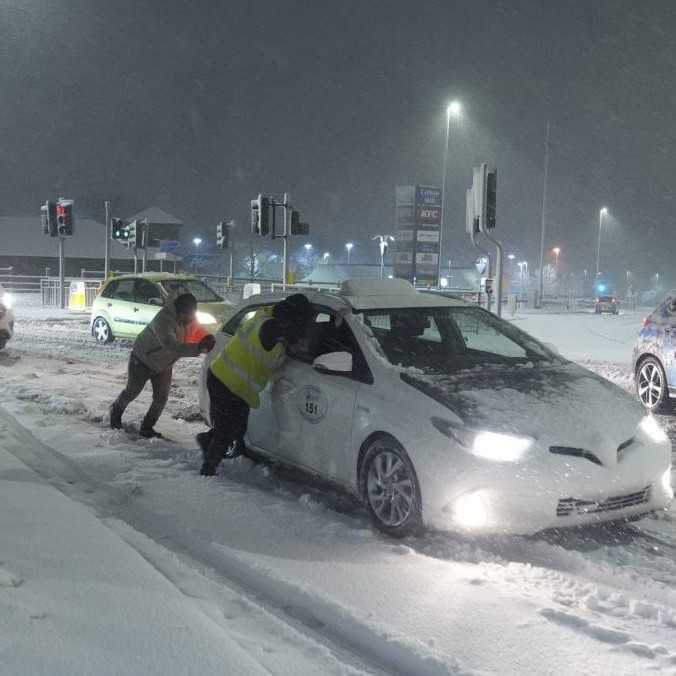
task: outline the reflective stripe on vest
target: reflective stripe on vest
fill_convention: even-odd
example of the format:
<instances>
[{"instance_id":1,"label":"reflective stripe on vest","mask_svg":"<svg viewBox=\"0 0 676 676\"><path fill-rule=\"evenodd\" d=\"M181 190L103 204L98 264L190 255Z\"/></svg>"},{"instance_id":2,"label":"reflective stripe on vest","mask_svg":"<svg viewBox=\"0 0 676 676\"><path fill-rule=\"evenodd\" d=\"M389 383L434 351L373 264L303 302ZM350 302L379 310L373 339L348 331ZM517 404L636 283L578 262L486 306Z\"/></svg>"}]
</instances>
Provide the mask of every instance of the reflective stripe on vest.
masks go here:
<instances>
[{"instance_id":1,"label":"reflective stripe on vest","mask_svg":"<svg viewBox=\"0 0 676 676\"><path fill-rule=\"evenodd\" d=\"M279 342L270 350L265 350L260 341L260 330L264 322L272 317L270 310L263 309L256 312L253 318L243 323L221 353L211 364L211 371L228 389L241 398L252 408L256 408L260 405L259 394L266 386L270 379L281 366L285 358L285 347Z\"/></svg>"}]
</instances>

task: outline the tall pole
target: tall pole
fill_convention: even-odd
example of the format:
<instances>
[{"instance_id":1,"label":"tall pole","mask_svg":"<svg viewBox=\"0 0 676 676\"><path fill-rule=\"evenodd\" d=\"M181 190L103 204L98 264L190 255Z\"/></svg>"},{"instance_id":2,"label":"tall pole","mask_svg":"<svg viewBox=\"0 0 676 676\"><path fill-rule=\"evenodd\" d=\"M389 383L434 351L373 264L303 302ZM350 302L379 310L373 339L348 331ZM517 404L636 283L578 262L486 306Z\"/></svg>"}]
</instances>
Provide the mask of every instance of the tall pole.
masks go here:
<instances>
[{"instance_id":1,"label":"tall pole","mask_svg":"<svg viewBox=\"0 0 676 676\"><path fill-rule=\"evenodd\" d=\"M599 224L598 239L597 248L596 265L594 283L594 287L598 281L598 278L600 270L600 257L601 235L602 229L603 219L606 209L602 208L599 213Z\"/></svg>"},{"instance_id":2,"label":"tall pole","mask_svg":"<svg viewBox=\"0 0 676 676\"><path fill-rule=\"evenodd\" d=\"M546 128L543 188L541 226L540 257L539 266L540 264L539 277L539 302L541 305L544 295L544 257L545 243L546 225L547 203L547 192L548 178L549 156L550 130L550 124L547 120Z\"/></svg>"},{"instance_id":3,"label":"tall pole","mask_svg":"<svg viewBox=\"0 0 676 676\"><path fill-rule=\"evenodd\" d=\"M111 203L107 199L104 203L105 213L105 246L104 269L104 279L108 278L110 271L110 239L111 217Z\"/></svg>"},{"instance_id":4,"label":"tall pole","mask_svg":"<svg viewBox=\"0 0 676 676\"><path fill-rule=\"evenodd\" d=\"M437 286L440 286L441 272L441 264L443 237L445 224L446 202L447 165L448 161L449 148L450 128L451 112L450 107L447 110L447 119L444 150L443 157L442 175L441 212L439 239L439 252L438 265Z\"/></svg>"},{"instance_id":5,"label":"tall pole","mask_svg":"<svg viewBox=\"0 0 676 676\"><path fill-rule=\"evenodd\" d=\"M289 222L291 205L290 204L290 197L289 193L284 193L283 199L284 211L284 222L283 245L283 250L282 273L283 277L282 286L283 290L286 290L288 274L288 237L290 233L290 226Z\"/></svg>"},{"instance_id":6,"label":"tall pole","mask_svg":"<svg viewBox=\"0 0 676 676\"><path fill-rule=\"evenodd\" d=\"M59 236L59 244L58 248L59 262L59 309L65 309L65 255L64 248L65 236Z\"/></svg>"}]
</instances>

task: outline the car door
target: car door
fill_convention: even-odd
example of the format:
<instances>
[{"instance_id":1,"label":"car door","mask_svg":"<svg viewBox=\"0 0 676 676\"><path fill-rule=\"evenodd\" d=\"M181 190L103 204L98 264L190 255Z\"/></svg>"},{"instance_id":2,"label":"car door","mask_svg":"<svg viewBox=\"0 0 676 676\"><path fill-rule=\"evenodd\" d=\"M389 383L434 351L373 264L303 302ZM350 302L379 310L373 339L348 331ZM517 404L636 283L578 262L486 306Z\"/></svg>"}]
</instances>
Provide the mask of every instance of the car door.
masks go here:
<instances>
[{"instance_id":1,"label":"car door","mask_svg":"<svg viewBox=\"0 0 676 676\"><path fill-rule=\"evenodd\" d=\"M136 335L133 324L134 288L135 281L132 277L118 280L116 286L111 295L106 302L106 309L111 320L113 334L119 336L119 335L130 336Z\"/></svg>"},{"instance_id":2,"label":"car door","mask_svg":"<svg viewBox=\"0 0 676 676\"><path fill-rule=\"evenodd\" d=\"M137 279L135 283L134 292L134 304L132 309L134 324L134 329L137 334L153 319L160 310L164 302L162 293L158 285L146 279Z\"/></svg>"},{"instance_id":3,"label":"car door","mask_svg":"<svg viewBox=\"0 0 676 676\"><path fill-rule=\"evenodd\" d=\"M278 435L277 455L281 458L316 472L322 476L344 483L348 482L354 470L351 451L352 427L358 391L367 377L364 372L366 363L348 326L329 310L321 309L316 316L309 339L300 346L290 350L286 364L271 390L272 404ZM353 373L341 375L317 372L311 365L316 357L331 352L350 352L353 357Z\"/></svg>"}]
</instances>

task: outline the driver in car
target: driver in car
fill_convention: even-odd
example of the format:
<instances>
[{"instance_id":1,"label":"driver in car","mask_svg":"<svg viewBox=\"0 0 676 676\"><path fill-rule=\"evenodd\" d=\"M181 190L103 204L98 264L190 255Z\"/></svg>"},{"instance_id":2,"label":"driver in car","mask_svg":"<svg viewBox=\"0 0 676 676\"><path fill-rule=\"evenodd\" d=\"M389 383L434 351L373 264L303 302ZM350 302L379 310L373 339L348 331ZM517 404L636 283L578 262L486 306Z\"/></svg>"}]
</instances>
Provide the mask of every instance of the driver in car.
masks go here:
<instances>
[{"instance_id":1,"label":"driver in car","mask_svg":"<svg viewBox=\"0 0 676 676\"><path fill-rule=\"evenodd\" d=\"M243 452L250 409L260 407L259 394L283 364L286 357L287 349L305 338L307 326L315 313L308 299L303 294L293 294L271 308L260 308L252 318L242 323L221 353L211 364L207 376L207 387L210 398L211 429L196 436L203 453L202 476L214 476L221 460L235 458Z\"/></svg>"}]
</instances>

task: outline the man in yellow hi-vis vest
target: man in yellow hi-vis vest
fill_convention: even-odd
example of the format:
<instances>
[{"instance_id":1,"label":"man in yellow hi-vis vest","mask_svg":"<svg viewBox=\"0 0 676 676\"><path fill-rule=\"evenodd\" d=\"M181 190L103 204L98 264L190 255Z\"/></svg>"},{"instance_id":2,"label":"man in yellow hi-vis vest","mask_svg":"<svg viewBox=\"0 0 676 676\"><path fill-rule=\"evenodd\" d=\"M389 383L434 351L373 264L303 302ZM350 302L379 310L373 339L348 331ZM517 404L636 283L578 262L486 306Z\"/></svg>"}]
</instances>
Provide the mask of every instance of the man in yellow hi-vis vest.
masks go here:
<instances>
[{"instance_id":1,"label":"man in yellow hi-vis vest","mask_svg":"<svg viewBox=\"0 0 676 676\"><path fill-rule=\"evenodd\" d=\"M211 428L208 432L197 434L197 440L203 452L204 461L201 470L201 475L212 476L223 458L233 458L242 453L250 409L260 407L259 394L266 386L271 378L282 366L286 356L286 348L305 336L307 325L313 314L312 307L305 295L295 294L288 297L273 307L258 310L253 317L242 323L231 340L226 345L220 355L211 363L207 378L207 387L210 397Z\"/></svg>"}]
</instances>

